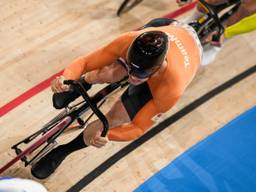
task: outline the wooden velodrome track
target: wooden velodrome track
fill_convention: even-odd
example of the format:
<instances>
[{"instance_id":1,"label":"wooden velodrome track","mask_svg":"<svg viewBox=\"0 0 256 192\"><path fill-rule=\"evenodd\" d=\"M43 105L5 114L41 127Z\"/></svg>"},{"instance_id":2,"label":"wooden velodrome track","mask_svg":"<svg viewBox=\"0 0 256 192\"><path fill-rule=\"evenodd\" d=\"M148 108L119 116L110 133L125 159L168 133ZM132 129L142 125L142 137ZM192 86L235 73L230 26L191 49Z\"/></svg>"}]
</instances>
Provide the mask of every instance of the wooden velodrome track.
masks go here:
<instances>
[{"instance_id":1,"label":"wooden velodrome track","mask_svg":"<svg viewBox=\"0 0 256 192\"><path fill-rule=\"evenodd\" d=\"M164 0L150 0L144 1L138 6L119 18L114 15L122 0L114 1L99 0L95 1L77 0L73 1L63 0L10 0L0 2L0 83L0 106L3 106L27 90L43 81L52 75L60 71L70 62L77 57L90 51L108 42L120 33L134 29L152 18L161 16L178 8L174 1ZM226 89L177 121L127 154L81 190L82 191L106 191L111 192L118 191L127 192L131 191L194 144L205 138L238 115L256 104L255 83L256 74L252 74L230 87ZM215 62L201 70L178 103L169 113L170 116L206 93L256 64L256 31L252 33L235 37L226 43ZM0 165L2 165L14 156L9 146L37 130L58 112L53 109L51 102L51 92L48 88L31 98L0 118ZM107 146L101 149L89 148L75 153L68 157L56 172L48 179L41 181L50 191L59 192L70 190L76 191L75 186L89 173L114 154L130 143L126 142L121 143L110 142ZM3 175L35 179L31 176L29 168L25 168L21 163L17 163ZM62 136L59 143L66 142L74 137L81 131L72 131ZM111 102L105 106L104 110L108 110Z\"/></svg>"}]
</instances>

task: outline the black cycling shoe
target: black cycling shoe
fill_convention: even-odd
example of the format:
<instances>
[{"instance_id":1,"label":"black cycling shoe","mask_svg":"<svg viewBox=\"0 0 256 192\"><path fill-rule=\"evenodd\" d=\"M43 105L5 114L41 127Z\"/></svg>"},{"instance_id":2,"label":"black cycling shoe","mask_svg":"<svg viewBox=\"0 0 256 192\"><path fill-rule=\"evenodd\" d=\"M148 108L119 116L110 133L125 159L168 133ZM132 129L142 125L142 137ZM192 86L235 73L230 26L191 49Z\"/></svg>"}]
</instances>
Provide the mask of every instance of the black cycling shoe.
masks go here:
<instances>
[{"instance_id":1,"label":"black cycling shoe","mask_svg":"<svg viewBox=\"0 0 256 192\"><path fill-rule=\"evenodd\" d=\"M58 147L54 149L41 159L34 165L32 166L31 171L32 175L37 178L40 179L44 179L50 176L57 168L65 158L68 154L64 152L63 151L60 145L59 147Z\"/></svg>"}]
</instances>

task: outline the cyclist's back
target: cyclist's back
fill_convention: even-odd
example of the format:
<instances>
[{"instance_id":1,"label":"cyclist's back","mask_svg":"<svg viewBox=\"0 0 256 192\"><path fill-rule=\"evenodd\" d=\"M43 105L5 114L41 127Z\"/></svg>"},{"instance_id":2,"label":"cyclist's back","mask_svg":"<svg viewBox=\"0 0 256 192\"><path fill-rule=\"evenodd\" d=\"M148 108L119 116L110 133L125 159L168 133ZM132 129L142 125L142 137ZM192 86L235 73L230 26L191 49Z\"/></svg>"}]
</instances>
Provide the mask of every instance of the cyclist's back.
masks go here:
<instances>
[{"instance_id":1,"label":"cyclist's back","mask_svg":"<svg viewBox=\"0 0 256 192\"><path fill-rule=\"evenodd\" d=\"M178 97L182 94L186 87L192 80L197 70L200 63L201 51L200 43L195 40L196 36L192 31L190 27L184 25L180 25L175 21L172 25L165 26L154 28L148 28L138 32L140 33L145 31L156 30L166 32L168 35L170 40L169 49L167 53L167 61L168 65L166 70L161 77L161 79L159 79L152 77L148 82L150 88L153 95L153 100L158 100L159 106L166 105L165 109L170 108L169 104L171 101L170 97Z\"/></svg>"}]
</instances>

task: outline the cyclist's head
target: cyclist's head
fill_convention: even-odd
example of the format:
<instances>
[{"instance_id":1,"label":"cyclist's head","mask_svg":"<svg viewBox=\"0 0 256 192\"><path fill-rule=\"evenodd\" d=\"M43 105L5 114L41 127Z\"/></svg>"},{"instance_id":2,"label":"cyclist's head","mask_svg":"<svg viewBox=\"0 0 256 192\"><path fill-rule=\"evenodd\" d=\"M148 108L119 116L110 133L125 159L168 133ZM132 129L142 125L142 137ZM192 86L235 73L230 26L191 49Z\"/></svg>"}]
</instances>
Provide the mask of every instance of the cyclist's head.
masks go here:
<instances>
[{"instance_id":1,"label":"cyclist's head","mask_svg":"<svg viewBox=\"0 0 256 192\"><path fill-rule=\"evenodd\" d=\"M129 74L130 74L139 78L144 78L148 77L158 70L161 66L165 59L167 50L168 48L168 36L164 32L158 31L149 31L143 33L136 38L131 45L128 51L128 56L127 60L129 68Z\"/></svg>"}]
</instances>

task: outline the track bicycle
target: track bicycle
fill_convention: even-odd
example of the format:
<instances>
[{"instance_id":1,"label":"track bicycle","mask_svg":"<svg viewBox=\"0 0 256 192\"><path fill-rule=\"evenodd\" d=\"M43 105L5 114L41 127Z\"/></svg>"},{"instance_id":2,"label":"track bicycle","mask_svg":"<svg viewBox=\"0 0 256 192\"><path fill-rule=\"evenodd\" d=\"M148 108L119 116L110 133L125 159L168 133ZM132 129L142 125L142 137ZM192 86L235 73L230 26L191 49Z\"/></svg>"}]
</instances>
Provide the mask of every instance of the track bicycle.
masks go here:
<instances>
[{"instance_id":1,"label":"track bicycle","mask_svg":"<svg viewBox=\"0 0 256 192\"><path fill-rule=\"evenodd\" d=\"M18 161L21 160L25 166L32 165L34 164L54 148L57 144L56 140L73 122L77 122L80 128L84 128L90 119L95 114L100 119L103 124L104 130L103 128L102 136L106 136L108 129L108 122L105 116L99 109L108 98L112 94L119 89L126 87L128 83L126 79L125 79L118 82L109 84L92 96L89 96L86 90L80 81L75 81L69 80L65 81L65 84L70 85L75 92L82 96L83 101L67 106L56 116L47 123L39 130L17 143L10 148L16 152L16 156L0 168L0 174L1 174ZM218 40L224 31L223 25L230 16L237 10L240 5L240 0L233 0L216 6L210 5L203 0L198 1L205 10L205 14L202 17L195 21L191 21L190 25L194 28L198 35L201 42L213 31L218 31L214 39ZM91 115L85 120L80 116L90 110L92 111ZM26 145L22 147L22 149L20 145Z\"/></svg>"}]
</instances>

